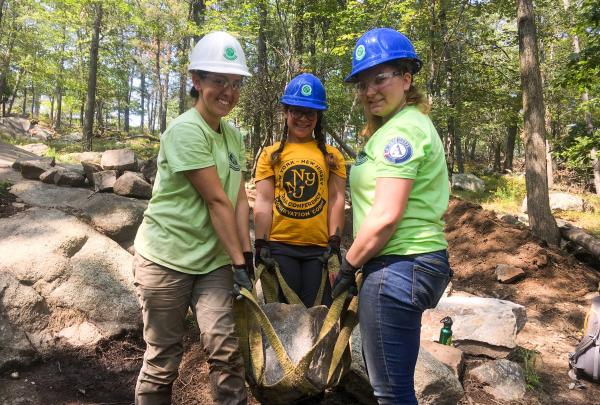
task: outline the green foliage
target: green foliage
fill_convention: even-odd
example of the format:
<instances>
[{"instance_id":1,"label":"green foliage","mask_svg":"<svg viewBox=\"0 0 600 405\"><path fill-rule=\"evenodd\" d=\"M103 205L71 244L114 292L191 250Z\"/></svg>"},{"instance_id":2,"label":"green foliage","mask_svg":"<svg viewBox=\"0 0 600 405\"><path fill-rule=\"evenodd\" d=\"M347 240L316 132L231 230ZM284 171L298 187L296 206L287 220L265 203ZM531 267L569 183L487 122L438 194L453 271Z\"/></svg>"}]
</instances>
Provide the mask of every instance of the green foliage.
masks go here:
<instances>
[{"instance_id":1,"label":"green foliage","mask_svg":"<svg viewBox=\"0 0 600 405\"><path fill-rule=\"evenodd\" d=\"M565 163L566 167L574 170L580 174L591 174L591 157L590 153L593 147L600 151L600 130L596 129L593 134L588 135L584 124L580 122L571 128L567 136L558 141L554 147L554 155Z\"/></svg>"},{"instance_id":2,"label":"green foliage","mask_svg":"<svg viewBox=\"0 0 600 405\"><path fill-rule=\"evenodd\" d=\"M528 391L529 390L535 390L541 387L541 379L537 372L536 367L537 360L540 353L537 351L524 348L519 346L510 356L510 360L517 362L522 366Z\"/></svg>"},{"instance_id":3,"label":"green foliage","mask_svg":"<svg viewBox=\"0 0 600 405\"><path fill-rule=\"evenodd\" d=\"M8 193L8 189L12 186L12 183L8 181L0 181L0 194L6 195Z\"/></svg>"}]
</instances>

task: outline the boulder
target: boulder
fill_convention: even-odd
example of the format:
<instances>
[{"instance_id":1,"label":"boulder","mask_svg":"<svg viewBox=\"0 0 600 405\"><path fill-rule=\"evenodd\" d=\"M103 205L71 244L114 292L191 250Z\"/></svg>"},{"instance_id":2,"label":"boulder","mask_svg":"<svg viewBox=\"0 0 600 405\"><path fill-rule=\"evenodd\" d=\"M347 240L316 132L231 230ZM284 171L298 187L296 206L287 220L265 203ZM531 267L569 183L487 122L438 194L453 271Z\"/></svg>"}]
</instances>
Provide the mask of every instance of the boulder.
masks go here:
<instances>
[{"instance_id":1,"label":"boulder","mask_svg":"<svg viewBox=\"0 0 600 405\"><path fill-rule=\"evenodd\" d=\"M44 156L48 150L49 148L48 146L42 143L33 143L35 144L30 144L22 145L19 147L38 156Z\"/></svg>"},{"instance_id":2,"label":"boulder","mask_svg":"<svg viewBox=\"0 0 600 405\"><path fill-rule=\"evenodd\" d=\"M455 405L463 397L464 392L459 380L450 369L428 352L426 347L421 346L415 371L415 390L419 404L428 405ZM352 363L350 371L347 376L342 382L344 389L350 393L362 404L376 404L366 371L361 349L362 343L359 327L356 327L352 334Z\"/></svg>"},{"instance_id":3,"label":"boulder","mask_svg":"<svg viewBox=\"0 0 600 405\"><path fill-rule=\"evenodd\" d=\"M93 161L81 161L81 164L84 172L84 176L87 178L90 185L93 186L95 185L94 180L94 173L100 172L103 171L102 167L100 164Z\"/></svg>"},{"instance_id":4,"label":"boulder","mask_svg":"<svg viewBox=\"0 0 600 405\"><path fill-rule=\"evenodd\" d=\"M13 185L10 191L25 203L32 206L51 208L56 208L60 210L74 213L84 218L98 231L118 242L122 243L133 240L143 218L143 214L147 206L146 201L123 197L109 193L93 193L88 190L79 188L65 188L38 182L22 181Z\"/></svg>"},{"instance_id":5,"label":"boulder","mask_svg":"<svg viewBox=\"0 0 600 405\"><path fill-rule=\"evenodd\" d=\"M94 185L94 190L99 192L108 191L112 191L115 182L117 178L117 170L106 170L108 171L103 171L92 173L92 180L90 183Z\"/></svg>"},{"instance_id":6,"label":"boulder","mask_svg":"<svg viewBox=\"0 0 600 405\"><path fill-rule=\"evenodd\" d=\"M124 196L141 198L146 199L150 199L152 195L152 186L142 178L141 173L131 172L127 171L117 179L113 185L113 192L118 195Z\"/></svg>"},{"instance_id":7,"label":"boulder","mask_svg":"<svg viewBox=\"0 0 600 405\"><path fill-rule=\"evenodd\" d=\"M484 390L493 396L497 401L518 401L522 399L526 392L526 383L522 367L518 364L505 359L487 362L469 371L468 376L484 384Z\"/></svg>"},{"instance_id":8,"label":"boulder","mask_svg":"<svg viewBox=\"0 0 600 405\"><path fill-rule=\"evenodd\" d=\"M564 211L577 211L581 212L585 210L585 204L583 198L571 194L565 193L550 193L549 196L550 209L553 211L559 210ZM525 198L522 203L521 208L521 212L527 213L527 198Z\"/></svg>"},{"instance_id":9,"label":"boulder","mask_svg":"<svg viewBox=\"0 0 600 405\"><path fill-rule=\"evenodd\" d=\"M453 345L467 354L485 356L495 358L505 358L516 346L515 340L518 333L524 326L527 320L526 311L524 307L509 301L490 298L458 296L443 297L435 308L424 312L422 322L422 339L435 341L439 338L440 320L448 315L453 319Z\"/></svg>"},{"instance_id":10,"label":"boulder","mask_svg":"<svg viewBox=\"0 0 600 405\"><path fill-rule=\"evenodd\" d=\"M17 117L4 117L0 119L0 132L4 133L8 135L13 138L28 137L28 131L30 127L30 120L25 118Z\"/></svg>"},{"instance_id":11,"label":"boulder","mask_svg":"<svg viewBox=\"0 0 600 405\"><path fill-rule=\"evenodd\" d=\"M140 166L140 171L143 175L146 181L147 181L152 184L153 184L156 176L157 170L157 158L153 158L155 159L143 160Z\"/></svg>"},{"instance_id":12,"label":"boulder","mask_svg":"<svg viewBox=\"0 0 600 405\"><path fill-rule=\"evenodd\" d=\"M55 184L55 178L59 171L59 167L51 167L39 176L39 180L47 184Z\"/></svg>"},{"instance_id":13,"label":"boulder","mask_svg":"<svg viewBox=\"0 0 600 405\"><path fill-rule=\"evenodd\" d=\"M138 171L138 164L137 160L133 151L129 149L116 149L114 150L108 150L103 153L101 159L101 165L104 170L116 170L120 172L129 171Z\"/></svg>"},{"instance_id":14,"label":"boulder","mask_svg":"<svg viewBox=\"0 0 600 405\"><path fill-rule=\"evenodd\" d=\"M54 178L56 185L62 186L81 187L85 187L85 178L83 174L75 171L69 170L64 170L66 169L60 170L60 168Z\"/></svg>"},{"instance_id":15,"label":"boulder","mask_svg":"<svg viewBox=\"0 0 600 405\"><path fill-rule=\"evenodd\" d=\"M40 140L47 141L52 139L54 135L54 132L50 129L42 127L38 125L32 125L28 131L28 134L33 138L39 139Z\"/></svg>"},{"instance_id":16,"label":"boulder","mask_svg":"<svg viewBox=\"0 0 600 405\"><path fill-rule=\"evenodd\" d=\"M464 367L463 352L455 347L441 344L440 343L423 340L421 343L421 348L431 354L435 358L449 368L456 377L460 379L462 375Z\"/></svg>"},{"instance_id":17,"label":"boulder","mask_svg":"<svg viewBox=\"0 0 600 405\"><path fill-rule=\"evenodd\" d=\"M472 174L468 173L458 173L452 175L452 188L460 189L475 192L481 192L485 190L485 184L483 180Z\"/></svg>"},{"instance_id":18,"label":"boulder","mask_svg":"<svg viewBox=\"0 0 600 405\"><path fill-rule=\"evenodd\" d=\"M102 154L102 152L97 152L88 151L80 153L79 160L81 162L90 162L95 163L99 165L101 164Z\"/></svg>"},{"instance_id":19,"label":"boulder","mask_svg":"<svg viewBox=\"0 0 600 405\"><path fill-rule=\"evenodd\" d=\"M0 334L6 342L0 348L8 347L12 352L12 364L27 364L31 359L30 350L42 355L50 354L67 346L89 346L105 338L110 338L126 331L140 332L141 326L141 315L134 290L131 269L132 257L115 242L97 232L87 224L70 215L54 209L32 208L0 221L0 255L3 265L0 275L0 319L11 331L10 336ZM24 333L31 348L27 347L22 338Z\"/></svg>"},{"instance_id":20,"label":"boulder","mask_svg":"<svg viewBox=\"0 0 600 405\"><path fill-rule=\"evenodd\" d=\"M525 277L525 272L520 268L513 266L505 264L498 264L495 270L498 281L502 283L511 283L519 280Z\"/></svg>"},{"instance_id":21,"label":"boulder","mask_svg":"<svg viewBox=\"0 0 600 405\"><path fill-rule=\"evenodd\" d=\"M47 158L40 158L38 159L34 159L22 160L19 162L21 174L24 178L34 180L39 180L40 175L55 165L53 157L49 162Z\"/></svg>"},{"instance_id":22,"label":"boulder","mask_svg":"<svg viewBox=\"0 0 600 405\"><path fill-rule=\"evenodd\" d=\"M16 158L12 164L11 167L16 170L21 170L22 165L24 162L35 161L46 163L49 166L55 166L55 159L52 157L39 157L31 155L27 155L25 156L21 156Z\"/></svg>"}]
</instances>

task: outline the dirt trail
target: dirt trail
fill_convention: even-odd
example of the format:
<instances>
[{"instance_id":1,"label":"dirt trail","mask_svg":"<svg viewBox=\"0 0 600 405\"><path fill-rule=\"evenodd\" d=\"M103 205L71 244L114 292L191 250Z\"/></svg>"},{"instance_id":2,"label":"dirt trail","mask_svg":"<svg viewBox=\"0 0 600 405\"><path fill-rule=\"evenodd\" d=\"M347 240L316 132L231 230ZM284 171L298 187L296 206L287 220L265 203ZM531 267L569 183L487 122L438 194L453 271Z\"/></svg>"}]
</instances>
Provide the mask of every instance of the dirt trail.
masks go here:
<instances>
[{"instance_id":1,"label":"dirt trail","mask_svg":"<svg viewBox=\"0 0 600 405\"><path fill-rule=\"evenodd\" d=\"M582 391L572 391L568 389L569 385L567 355L578 342L589 300L597 290L600 274L562 251L547 247L533 236L525 226L511 225L499 220L492 212L483 210L480 206L453 198L446 216L446 233L449 244L450 260L455 273L453 284L455 289L479 296L507 299L527 307L528 322L518 337L518 346L538 352L536 369L541 381L539 388L528 392L525 404L564 404L581 405L600 404L600 385L586 383L588 388ZM526 273L526 278L514 284L502 284L496 281L494 271L497 264L508 264L522 268ZM464 387L468 393L475 388L472 396L475 401L470 403L495 404L467 380Z\"/></svg>"}]
</instances>

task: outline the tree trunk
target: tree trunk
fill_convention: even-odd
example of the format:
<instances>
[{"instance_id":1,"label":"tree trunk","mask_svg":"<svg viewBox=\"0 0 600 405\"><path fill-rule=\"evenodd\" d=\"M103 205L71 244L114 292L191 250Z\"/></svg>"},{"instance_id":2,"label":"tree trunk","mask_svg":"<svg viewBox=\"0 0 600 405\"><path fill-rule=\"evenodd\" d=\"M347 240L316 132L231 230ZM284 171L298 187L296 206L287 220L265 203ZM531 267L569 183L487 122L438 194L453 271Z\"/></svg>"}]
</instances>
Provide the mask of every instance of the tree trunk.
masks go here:
<instances>
[{"instance_id":1,"label":"tree trunk","mask_svg":"<svg viewBox=\"0 0 600 405\"><path fill-rule=\"evenodd\" d=\"M428 99L429 105L433 104L435 77L437 73L437 67L435 63L436 58L435 49L436 27L436 19L435 4L435 0L431 0L429 4L430 19L429 32L429 63L430 67L429 72L429 76L427 81Z\"/></svg>"},{"instance_id":2,"label":"tree trunk","mask_svg":"<svg viewBox=\"0 0 600 405\"><path fill-rule=\"evenodd\" d=\"M257 7L259 8L259 24L257 50L258 50L258 78L257 82L261 84L266 83L267 69L268 69L267 60L268 56L267 52L266 39L267 18L268 14L266 2L264 0L257 3ZM258 99L259 97L259 104L256 112L255 113L253 126L254 134L252 141L252 149L253 155L256 159L261 148L261 138L263 127L264 129L263 122L266 118L265 110L266 104L264 92L259 90Z\"/></svg>"},{"instance_id":3,"label":"tree trunk","mask_svg":"<svg viewBox=\"0 0 600 405\"><path fill-rule=\"evenodd\" d=\"M512 171L513 167L514 150L516 139L517 132L518 128L516 125L512 124L507 129L507 136L506 145L505 158L503 166L503 171Z\"/></svg>"},{"instance_id":4,"label":"tree trunk","mask_svg":"<svg viewBox=\"0 0 600 405\"><path fill-rule=\"evenodd\" d=\"M23 86L23 92L22 109L22 113L24 117L27 113L27 86L25 86L27 85Z\"/></svg>"},{"instance_id":5,"label":"tree trunk","mask_svg":"<svg viewBox=\"0 0 600 405\"><path fill-rule=\"evenodd\" d=\"M596 258L600 261L600 240L597 239L586 233L584 230L577 227L569 226L560 226L560 234L566 239L572 241L578 245L584 248L592 254Z\"/></svg>"},{"instance_id":6,"label":"tree trunk","mask_svg":"<svg viewBox=\"0 0 600 405\"><path fill-rule=\"evenodd\" d=\"M494 173L499 173L501 168L501 143L499 142L495 142L494 145L494 154L493 169Z\"/></svg>"},{"instance_id":7,"label":"tree trunk","mask_svg":"<svg viewBox=\"0 0 600 405\"><path fill-rule=\"evenodd\" d=\"M157 36L156 41L155 64L156 73L156 88L158 93L157 96L158 116L159 124L159 128L162 128L163 101L164 96L162 82L160 56L161 58L161 40ZM153 116L155 116L155 112L156 108L153 108ZM154 124L155 120L153 118L153 131L154 129Z\"/></svg>"},{"instance_id":8,"label":"tree trunk","mask_svg":"<svg viewBox=\"0 0 600 405\"><path fill-rule=\"evenodd\" d=\"M56 97L52 96L50 98L50 111L49 118L51 122L54 122L54 112L55 102L55 98Z\"/></svg>"},{"instance_id":9,"label":"tree trunk","mask_svg":"<svg viewBox=\"0 0 600 405\"><path fill-rule=\"evenodd\" d=\"M547 138L545 143L546 151L546 166L547 170L548 186L549 189L553 187L554 186L553 167L553 158L551 152L552 151L550 143Z\"/></svg>"},{"instance_id":10,"label":"tree trunk","mask_svg":"<svg viewBox=\"0 0 600 405\"><path fill-rule=\"evenodd\" d=\"M62 124L61 120L62 114L62 107L63 85L64 61L64 55L66 44L66 26L63 25L63 31L60 58L58 69L59 67L57 82L56 95L57 101L57 105L56 118L54 128L57 130L59 130Z\"/></svg>"},{"instance_id":11,"label":"tree trunk","mask_svg":"<svg viewBox=\"0 0 600 405\"><path fill-rule=\"evenodd\" d=\"M140 129L143 134L144 130L144 124L145 102L146 89L145 78L145 73L142 67L140 70L141 74L140 83L141 83L140 88L140 95L141 101L140 106L141 110L140 119Z\"/></svg>"},{"instance_id":12,"label":"tree trunk","mask_svg":"<svg viewBox=\"0 0 600 405\"><path fill-rule=\"evenodd\" d=\"M202 28L204 24L205 16L206 5L204 0L192 0L192 19L198 28ZM198 35L194 35L193 40L194 38L194 46L202 37Z\"/></svg>"},{"instance_id":13,"label":"tree trunk","mask_svg":"<svg viewBox=\"0 0 600 405\"><path fill-rule=\"evenodd\" d=\"M181 42L178 47L178 58L180 63L179 74L179 88L178 97L179 101L178 106L178 110L179 114L183 114L186 109L186 99L187 71L187 67L185 62L186 58L185 57L188 51L188 47L187 45L189 41L188 37L185 37Z\"/></svg>"},{"instance_id":14,"label":"tree trunk","mask_svg":"<svg viewBox=\"0 0 600 405\"><path fill-rule=\"evenodd\" d=\"M85 118L85 99L83 99L80 104L80 116L79 114L80 125L82 128L83 130Z\"/></svg>"},{"instance_id":15,"label":"tree trunk","mask_svg":"<svg viewBox=\"0 0 600 405\"><path fill-rule=\"evenodd\" d=\"M127 82L127 86L125 103L124 110L124 121L123 123L124 131L128 134L130 130L130 122L129 124L130 116L130 107L132 91L134 74L135 72L133 66L130 71L129 77Z\"/></svg>"},{"instance_id":16,"label":"tree trunk","mask_svg":"<svg viewBox=\"0 0 600 405\"><path fill-rule=\"evenodd\" d=\"M597 149L592 147L591 154L592 166L594 179L594 183L595 191L597 195L600 195L600 154L597 153Z\"/></svg>"},{"instance_id":17,"label":"tree trunk","mask_svg":"<svg viewBox=\"0 0 600 405\"><path fill-rule=\"evenodd\" d=\"M551 245L560 245L560 234L555 220L551 213L549 202L546 163L544 112L544 105L538 57L537 38L532 0L517 0L518 10L518 29L521 83L523 91L524 127L526 138L526 173L527 205L531 227L534 234Z\"/></svg>"},{"instance_id":18,"label":"tree trunk","mask_svg":"<svg viewBox=\"0 0 600 405\"><path fill-rule=\"evenodd\" d=\"M88 84L86 100L85 115L83 128L84 148L87 152L92 150L93 129L94 121L94 111L96 96L99 43L103 10L101 3L95 3L93 6L94 13L95 15L89 54L89 68L87 86Z\"/></svg>"},{"instance_id":19,"label":"tree trunk","mask_svg":"<svg viewBox=\"0 0 600 405\"><path fill-rule=\"evenodd\" d=\"M8 108L8 110L7 114L10 115L12 110L16 95L20 86L21 80L24 72L24 68L21 67L17 76L16 84L15 84L11 97Z\"/></svg>"},{"instance_id":20,"label":"tree trunk","mask_svg":"<svg viewBox=\"0 0 600 405\"><path fill-rule=\"evenodd\" d=\"M163 81L163 97L161 106L160 111L160 133L162 133L166 130L167 124L167 119L169 92L170 71L171 51L172 47L169 45L167 45L167 52L166 57L167 65L165 69L165 77Z\"/></svg>"}]
</instances>

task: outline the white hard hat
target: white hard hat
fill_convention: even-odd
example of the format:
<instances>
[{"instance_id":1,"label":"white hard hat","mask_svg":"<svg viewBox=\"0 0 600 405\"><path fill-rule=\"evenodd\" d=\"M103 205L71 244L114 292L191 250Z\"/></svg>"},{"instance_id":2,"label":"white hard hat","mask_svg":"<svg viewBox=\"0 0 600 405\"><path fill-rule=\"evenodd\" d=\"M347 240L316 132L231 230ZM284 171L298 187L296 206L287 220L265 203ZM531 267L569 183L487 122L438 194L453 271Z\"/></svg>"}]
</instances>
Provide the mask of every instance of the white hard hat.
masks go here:
<instances>
[{"instance_id":1,"label":"white hard hat","mask_svg":"<svg viewBox=\"0 0 600 405\"><path fill-rule=\"evenodd\" d=\"M248 69L244 52L239 42L231 35L225 32L220 31L216 31L208 34L198 41L190 55L190 62L188 67L188 71L199 70L217 73L232 74L236 74L244 76L252 76Z\"/></svg>"}]
</instances>

